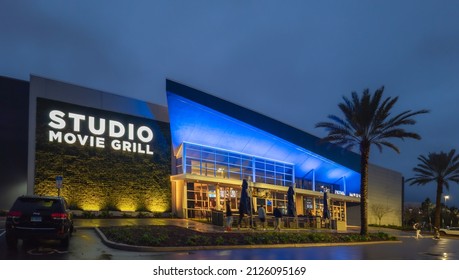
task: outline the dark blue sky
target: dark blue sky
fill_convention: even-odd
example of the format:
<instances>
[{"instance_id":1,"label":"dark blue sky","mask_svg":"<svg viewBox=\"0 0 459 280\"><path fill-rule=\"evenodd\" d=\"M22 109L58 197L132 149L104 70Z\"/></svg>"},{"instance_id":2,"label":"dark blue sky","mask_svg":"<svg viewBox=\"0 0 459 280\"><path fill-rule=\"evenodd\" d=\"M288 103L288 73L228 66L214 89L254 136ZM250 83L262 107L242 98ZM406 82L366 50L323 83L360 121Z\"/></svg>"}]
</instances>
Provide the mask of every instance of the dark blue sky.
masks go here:
<instances>
[{"instance_id":1,"label":"dark blue sky","mask_svg":"<svg viewBox=\"0 0 459 280\"><path fill-rule=\"evenodd\" d=\"M314 128L315 123L326 120L328 114L337 113L337 104L353 91L362 92L366 87L373 91L384 84L386 96L400 96L394 112L398 113L407 110L430 109L431 113L417 118L418 124L409 128L421 134L422 140L394 141L401 148L401 155L387 149L381 154L374 148L370 159L373 163L402 172L405 177L411 177L419 155L459 148L458 119L456 115L459 98L459 1L417 1L246 1L71 1L2 1L0 5L0 75L28 80L29 75L33 74L165 105L165 79L168 78L191 86L274 118L318 136L325 136L325 131ZM406 201L421 201L428 197L434 200L435 185L421 187L406 186ZM452 184L448 204L459 206L459 186Z\"/></svg>"}]
</instances>

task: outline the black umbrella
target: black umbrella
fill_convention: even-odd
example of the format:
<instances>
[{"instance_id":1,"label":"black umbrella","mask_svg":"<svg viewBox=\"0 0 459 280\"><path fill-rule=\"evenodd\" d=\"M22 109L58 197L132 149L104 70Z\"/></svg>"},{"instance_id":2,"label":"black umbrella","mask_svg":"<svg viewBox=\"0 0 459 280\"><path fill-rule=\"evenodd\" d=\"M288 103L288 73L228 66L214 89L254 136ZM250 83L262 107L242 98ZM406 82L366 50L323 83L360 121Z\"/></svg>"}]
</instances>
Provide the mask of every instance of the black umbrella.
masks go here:
<instances>
[{"instance_id":1,"label":"black umbrella","mask_svg":"<svg viewBox=\"0 0 459 280\"><path fill-rule=\"evenodd\" d=\"M294 190L292 186L290 186L287 193L287 200L288 204L287 205L287 215L290 217L295 217L296 210L294 202Z\"/></svg>"},{"instance_id":2,"label":"black umbrella","mask_svg":"<svg viewBox=\"0 0 459 280\"><path fill-rule=\"evenodd\" d=\"M328 192L326 191L324 191L323 206L323 219L330 219L330 214L328 206Z\"/></svg>"},{"instance_id":3,"label":"black umbrella","mask_svg":"<svg viewBox=\"0 0 459 280\"><path fill-rule=\"evenodd\" d=\"M249 212L249 203L248 188L248 184L246 180L244 179L242 184L242 188L240 200L239 205L239 213L242 214L248 214Z\"/></svg>"}]
</instances>

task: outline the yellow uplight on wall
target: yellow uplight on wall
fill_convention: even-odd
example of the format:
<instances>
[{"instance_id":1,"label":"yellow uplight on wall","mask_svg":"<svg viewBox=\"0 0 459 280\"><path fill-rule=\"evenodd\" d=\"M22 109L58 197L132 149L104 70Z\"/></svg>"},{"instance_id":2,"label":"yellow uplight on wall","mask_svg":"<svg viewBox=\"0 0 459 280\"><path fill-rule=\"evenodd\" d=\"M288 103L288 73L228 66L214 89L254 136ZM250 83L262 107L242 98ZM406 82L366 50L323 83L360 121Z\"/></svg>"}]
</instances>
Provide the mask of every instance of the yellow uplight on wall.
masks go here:
<instances>
[{"instance_id":1,"label":"yellow uplight on wall","mask_svg":"<svg viewBox=\"0 0 459 280\"><path fill-rule=\"evenodd\" d=\"M157 202L155 203L151 203L146 206L149 211L152 212L163 212L167 211L168 208L168 204L166 203Z\"/></svg>"},{"instance_id":2,"label":"yellow uplight on wall","mask_svg":"<svg viewBox=\"0 0 459 280\"><path fill-rule=\"evenodd\" d=\"M137 202L130 198L120 198L120 200L117 204L117 208L121 211L136 211L137 209Z\"/></svg>"},{"instance_id":3,"label":"yellow uplight on wall","mask_svg":"<svg viewBox=\"0 0 459 280\"><path fill-rule=\"evenodd\" d=\"M99 203L93 202L83 202L80 207L81 207L82 210L87 211L100 211L101 208Z\"/></svg>"}]
</instances>

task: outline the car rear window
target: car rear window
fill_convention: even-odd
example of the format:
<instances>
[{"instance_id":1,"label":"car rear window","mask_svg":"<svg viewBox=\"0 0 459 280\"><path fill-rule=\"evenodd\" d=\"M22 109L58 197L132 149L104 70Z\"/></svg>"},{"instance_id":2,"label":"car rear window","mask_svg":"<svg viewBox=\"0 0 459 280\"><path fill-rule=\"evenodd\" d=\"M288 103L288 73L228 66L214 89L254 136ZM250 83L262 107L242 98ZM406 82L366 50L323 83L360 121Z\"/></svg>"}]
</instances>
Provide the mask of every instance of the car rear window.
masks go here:
<instances>
[{"instance_id":1,"label":"car rear window","mask_svg":"<svg viewBox=\"0 0 459 280\"><path fill-rule=\"evenodd\" d=\"M18 198L13 208L17 210L21 210L27 212L31 212L39 210L42 211L47 211L45 210L54 211L63 211L60 201L55 199L40 198L36 198L20 197L22 198Z\"/></svg>"}]
</instances>

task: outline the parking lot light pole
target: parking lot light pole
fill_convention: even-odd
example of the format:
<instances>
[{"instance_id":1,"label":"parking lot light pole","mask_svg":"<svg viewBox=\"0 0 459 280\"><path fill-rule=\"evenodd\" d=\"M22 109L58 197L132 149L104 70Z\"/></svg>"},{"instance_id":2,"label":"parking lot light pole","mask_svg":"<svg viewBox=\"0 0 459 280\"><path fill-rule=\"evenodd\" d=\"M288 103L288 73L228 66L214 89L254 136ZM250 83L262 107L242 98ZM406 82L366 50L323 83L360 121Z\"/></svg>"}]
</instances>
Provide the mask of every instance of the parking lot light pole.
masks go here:
<instances>
[{"instance_id":1,"label":"parking lot light pole","mask_svg":"<svg viewBox=\"0 0 459 280\"><path fill-rule=\"evenodd\" d=\"M445 218L447 209L447 205L446 203L449 198L450 198L449 195L445 195L444 198L444 212L443 217L444 215L443 220L443 227L446 227Z\"/></svg>"}]
</instances>

